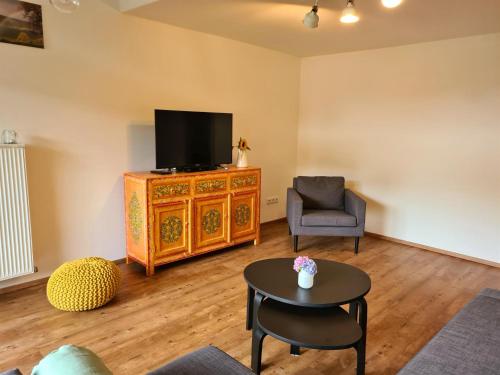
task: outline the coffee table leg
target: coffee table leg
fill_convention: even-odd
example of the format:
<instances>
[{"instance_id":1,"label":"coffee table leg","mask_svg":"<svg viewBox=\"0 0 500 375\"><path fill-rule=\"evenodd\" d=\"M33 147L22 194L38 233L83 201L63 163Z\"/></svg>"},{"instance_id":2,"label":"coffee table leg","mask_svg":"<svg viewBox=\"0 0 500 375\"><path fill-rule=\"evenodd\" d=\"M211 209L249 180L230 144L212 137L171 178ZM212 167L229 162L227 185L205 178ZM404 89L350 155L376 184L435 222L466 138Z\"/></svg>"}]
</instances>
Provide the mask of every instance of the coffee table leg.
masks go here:
<instances>
[{"instance_id":1,"label":"coffee table leg","mask_svg":"<svg viewBox=\"0 0 500 375\"><path fill-rule=\"evenodd\" d=\"M295 356L299 356L300 354L300 348L299 346L291 345L290 350L290 354Z\"/></svg>"},{"instance_id":2,"label":"coffee table leg","mask_svg":"<svg viewBox=\"0 0 500 375\"><path fill-rule=\"evenodd\" d=\"M254 292L254 296L252 304L252 315L251 319L252 323L252 329L257 328L257 314L260 306L264 298L264 296L258 292Z\"/></svg>"},{"instance_id":3,"label":"coffee table leg","mask_svg":"<svg viewBox=\"0 0 500 375\"><path fill-rule=\"evenodd\" d=\"M257 322L257 318L258 310L264 298L262 294L254 291L254 297L252 305L252 344L251 363L251 367L255 374L260 374L261 368L262 346L263 340L266 335L260 328Z\"/></svg>"},{"instance_id":4,"label":"coffee table leg","mask_svg":"<svg viewBox=\"0 0 500 375\"><path fill-rule=\"evenodd\" d=\"M259 327L253 329L252 334L252 343L251 364L251 368L256 375L260 374L261 368L262 348L263 340L266 335Z\"/></svg>"},{"instance_id":5,"label":"coffee table leg","mask_svg":"<svg viewBox=\"0 0 500 375\"><path fill-rule=\"evenodd\" d=\"M252 328L253 316L253 309L255 293L254 289L249 286L248 286L247 307L247 312L246 329L249 330Z\"/></svg>"},{"instance_id":6,"label":"coffee table leg","mask_svg":"<svg viewBox=\"0 0 500 375\"><path fill-rule=\"evenodd\" d=\"M349 316L353 318L357 321L358 321L358 303L354 302L349 304Z\"/></svg>"},{"instance_id":7,"label":"coffee table leg","mask_svg":"<svg viewBox=\"0 0 500 375\"><path fill-rule=\"evenodd\" d=\"M366 344L367 328L367 309L368 309L366 301L363 297L359 301L359 309L360 307L359 316L359 323L363 333L361 340L358 343L356 347L357 353L357 375L364 375L365 373Z\"/></svg>"}]
</instances>

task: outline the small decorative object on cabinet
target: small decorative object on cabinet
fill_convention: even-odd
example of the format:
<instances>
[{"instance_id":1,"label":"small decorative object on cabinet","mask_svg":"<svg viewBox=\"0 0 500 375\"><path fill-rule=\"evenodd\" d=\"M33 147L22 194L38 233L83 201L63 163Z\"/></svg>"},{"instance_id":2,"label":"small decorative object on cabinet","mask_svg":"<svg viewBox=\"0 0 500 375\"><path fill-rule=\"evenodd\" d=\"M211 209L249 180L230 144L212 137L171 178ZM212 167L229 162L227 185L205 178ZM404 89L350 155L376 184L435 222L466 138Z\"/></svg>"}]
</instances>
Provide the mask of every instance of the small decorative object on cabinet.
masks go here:
<instances>
[{"instance_id":1,"label":"small decorative object on cabinet","mask_svg":"<svg viewBox=\"0 0 500 375\"><path fill-rule=\"evenodd\" d=\"M248 167L247 152L247 151L251 151L251 150L246 139L240 137L240 139L237 146L234 146L238 149L237 164L236 163L237 168L244 168Z\"/></svg>"},{"instance_id":2,"label":"small decorative object on cabinet","mask_svg":"<svg viewBox=\"0 0 500 375\"><path fill-rule=\"evenodd\" d=\"M127 262L135 261L145 266L147 276L152 275L156 266L172 262L249 241L259 242L260 234L260 184L261 172L260 168L248 167L243 171L231 166L230 169L189 173L177 173L167 176L143 172L125 174L125 206Z\"/></svg>"},{"instance_id":3,"label":"small decorative object on cabinet","mask_svg":"<svg viewBox=\"0 0 500 375\"><path fill-rule=\"evenodd\" d=\"M295 259L293 268L298 274L298 285L302 288L309 289L313 286L314 282L314 277L317 272L317 265L313 260L306 256L300 256Z\"/></svg>"}]
</instances>

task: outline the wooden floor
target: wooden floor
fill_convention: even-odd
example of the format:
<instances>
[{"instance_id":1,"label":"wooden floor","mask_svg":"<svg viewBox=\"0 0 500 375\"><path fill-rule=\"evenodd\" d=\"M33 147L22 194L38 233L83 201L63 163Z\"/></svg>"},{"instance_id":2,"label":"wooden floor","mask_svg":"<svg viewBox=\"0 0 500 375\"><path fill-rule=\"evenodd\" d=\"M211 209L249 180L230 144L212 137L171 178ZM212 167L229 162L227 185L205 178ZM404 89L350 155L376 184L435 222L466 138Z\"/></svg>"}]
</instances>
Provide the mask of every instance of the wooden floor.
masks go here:
<instances>
[{"instance_id":1,"label":"wooden floor","mask_svg":"<svg viewBox=\"0 0 500 375\"><path fill-rule=\"evenodd\" d=\"M60 312L47 303L44 286L37 286L0 296L0 371L17 366L26 374L45 355L61 345L70 343L87 347L98 354L116 375L143 374L180 355L209 344L214 344L248 366L250 362L250 332L245 330L246 288L242 273L245 266L256 259L293 256L285 222L264 225L261 245L240 247L161 268L152 278L146 278L143 269L136 265L121 265L123 281L119 294L110 304L98 310L81 313ZM353 239L331 238L304 238L300 244L300 254L350 263L366 271L372 277L372 291L367 295L368 307L367 374L394 374L455 314L483 287L500 288L500 270L490 267L369 237L362 240L360 255L353 256ZM263 360L264 374L302 374L306 368L308 374L355 374L355 357L354 349L339 351L305 350L300 357L289 356L289 346L268 336L264 341Z\"/></svg>"}]
</instances>

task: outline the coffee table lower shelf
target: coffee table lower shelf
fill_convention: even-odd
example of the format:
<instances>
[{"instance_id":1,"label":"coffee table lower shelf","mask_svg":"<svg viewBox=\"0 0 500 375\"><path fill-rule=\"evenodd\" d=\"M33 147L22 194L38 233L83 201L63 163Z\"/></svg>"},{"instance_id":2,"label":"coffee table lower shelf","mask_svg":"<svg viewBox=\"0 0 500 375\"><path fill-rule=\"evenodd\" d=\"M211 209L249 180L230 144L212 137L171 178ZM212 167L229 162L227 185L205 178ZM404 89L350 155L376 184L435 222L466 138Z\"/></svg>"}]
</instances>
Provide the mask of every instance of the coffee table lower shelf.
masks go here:
<instances>
[{"instance_id":1,"label":"coffee table lower shelf","mask_svg":"<svg viewBox=\"0 0 500 375\"><path fill-rule=\"evenodd\" d=\"M253 327L252 340L252 369L256 374L260 374L261 367L262 345L264 337L268 335L291 345L291 354L300 354L300 347L328 350L338 350L354 347L358 352L363 351L362 357L364 363L364 352L363 331L355 318L339 306L327 308L315 308L296 306L283 303L268 298L263 300L258 309L257 316L257 327ZM364 374L364 366L360 369Z\"/></svg>"}]
</instances>

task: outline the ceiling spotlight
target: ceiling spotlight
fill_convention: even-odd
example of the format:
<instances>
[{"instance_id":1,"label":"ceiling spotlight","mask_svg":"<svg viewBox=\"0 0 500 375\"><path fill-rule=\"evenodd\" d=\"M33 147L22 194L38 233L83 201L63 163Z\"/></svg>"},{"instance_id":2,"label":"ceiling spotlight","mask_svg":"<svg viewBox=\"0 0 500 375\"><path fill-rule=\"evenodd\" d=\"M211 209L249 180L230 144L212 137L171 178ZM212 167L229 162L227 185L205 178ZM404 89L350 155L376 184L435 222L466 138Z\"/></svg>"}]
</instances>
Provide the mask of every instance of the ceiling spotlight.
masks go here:
<instances>
[{"instance_id":1,"label":"ceiling spotlight","mask_svg":"<svg viewBox=\"0 0 500 375\"><path fill-rule=\"evenodd\" d=\"M398 6L402 3L403 0L383 0L381 1L384 7L389 8L394 8Z\"/></svg>"},{"instance_id":2,"label":"ceiling spotlight","mask_svg":"<svg viewBox=\"0 0 500 375\"><path fill-rule=\"evenodd\" d=\"M354 1L352 0L348 0L346 8L343 11L340 20L343 23L355 23L359 21L359 16L354 5Z\"/></svg>"},{"instance_id":3,"label":"ceiling spotlight","mask_svg":"<svg viewBox=\"0 0 500 375\"><path fill-rule=\"evenodd\" d=\"M317 13L318 11L318 0L315 0L314 4L311 11L307 13L306 14L303 20L303 23L306 27L311 28L317 28L319 23L319 17Z\"/></svg>"},{"instance_id":4,"label":"ceiling spotlight","mask_svg":"<svg viewBox=\"0 0 500 375\"><path fill-rule=\"evenodd\" d=\"M59 11L63 13L71 13L75 11L79 6L81 1L77 0L49 0L52 5Z\"/></svg>"}]
</instances>

